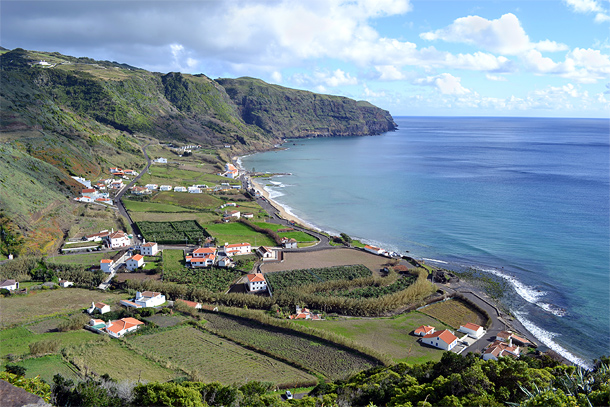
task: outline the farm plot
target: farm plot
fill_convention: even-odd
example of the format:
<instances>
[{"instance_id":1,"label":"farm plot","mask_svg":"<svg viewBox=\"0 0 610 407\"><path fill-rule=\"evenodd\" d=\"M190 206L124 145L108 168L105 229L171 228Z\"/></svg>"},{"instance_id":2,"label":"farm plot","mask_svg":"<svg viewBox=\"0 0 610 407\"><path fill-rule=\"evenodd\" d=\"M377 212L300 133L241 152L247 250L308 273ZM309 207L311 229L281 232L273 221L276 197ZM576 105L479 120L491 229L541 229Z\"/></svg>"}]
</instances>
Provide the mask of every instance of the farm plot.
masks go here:
<instances>
[{"instance_id":1,"label":"farm plot","mask_svg":"<svg viewBox=\"0 0 610 407\"><path fill-rule=\"evenodd\" d=\"M419 337L413 335L413 330L422 325L432 325L438 330L451 329L451 327L419 312L412 312L391 318L348 318L336 320L309 321L301 320L295 322L301 325L329 331L346 337L362 345L390 355L395 362L420 363L440 360L443 352L429 347L422 346L417 342Z\"/></svg>"},{"instance_id":2,"label":"farm plot","mask_svg":"<svg viewBox=\"0 0 610 407\"><path fill-rule=\"evenodd\" d=\"M131 344L144 352L166 360L170 360L173 366L189 372L196 372L203 382L219 381L224 384L244 383L250 380L270 381L279 385L284 384L310 383L315 380L311 375L274 359L244 348L224 339L189 326L185 326L176 329L148 335L135 336L128 339Z\"/></svg>"},{"instance_id":3,"label":"farm plot","mask_svg":"<svg viewBox=\"0 0 610 407\"><path fill-rule=\"evenodd\" d=\"M112 378L118 381L128 380L132 381L139 380L164 382L175 378L182 374L171 367L171 362L167 362L162 365L139 354L134 351L122 346L118 340L110 340L67 349L64 352L68 360L83 371L94 372L99 375L107 374Z\"/></svg>"},{"instance_id":4,"label":"farm plot","mask_svg":"<svg viewBox=\"0 0 610 407\"><path fill-rule=\"evenodd\" d=\"M470 322L483 326L485 326L487 319L484 315L482 315L466 303L457 299L449 299L449 300L431 304L421 309L420 311L450 326L455 329L459 329L460 326Z\"/></svg>"},{"instance_id":5,"label":"farm plot","mask_svg":"<svg viewBox=\"0 0 610 407\"><path fill-rule=\"evenodd\" d=\"M189 243L196 244L203 241L210 236L202 226L197 222L193 220L184 220L186 221L164 222L150 222L144 221L136 223L143 237L147 240L165 244L179 244L184 243L188 240Z\"/></svg>"},{"instance_id":6,"label":"farm plot","mask_svg":"<svg viewBox=\"0 0 610 407\"><path fill-rule=\"evenodd\" d=\"M273 224L265 222L252 222L256 225L262 228L269 229L275 231L281 237L293 238L299 242L314 242L318 240L316 238L304 232L296 230L288 231L280 231L287 229L285 225Z\"/></svg>"},{"instance_id":7,"label":"farm plot","mask_svg":"<svg viewBox=\"0 0 610 407\"><path fill-rule=\"evenodd\" d=\"M49 355L36 358L29 358L16 363L19 366L27 368L25 376L27 378L33 378L37 376L49 383L53 383L53 376L59 373L65 378L73 380L77 380L80 379L76 369L69 363L63 360L60 355Z\"/></svg>"},{"instance_id":8,"label":"farm plot","mask_svg":"<svg viewBox=\"0 0 610 407\"><path fill-rule=\"evenodd\" d=\"M362 265L353 265L349 266L339 266L323 268L309 269L305 269L268 273L265 276L269 285L270 285L275 293L287 288L335 280L352 280L356 278L367 277L371 276L371 271L366 267Z\"/></svg>"},{"instance_id":9,"label":"farm plot","mask_svg":"<svg viewBox=\"0 0 610 407\"><path fill-rule=\"evenodd\" d=\"M297 363L334 380L344 378L355 372L374 367L378 363L363 355L340 348L324 340L302 335L270 326L265 326L253 321L218 314L206 313L206 319L210 328L235 341L246 344L257 349L262 349L281 358Z\"/></svg>"},{"instance_id":10,"label":"farm plot","mask_svg":"<svg viewBox=\"0 0 610 407\"><path fill-rule=\"evenodd\" d=\"M58 351L65 347L83 343L101 341L102 337L84 329L74 331L62 332L55 332L40 334L35 334L24 327L19 327L0 331L0 356L4 357L9 354L18 355L30 355L29 345L36 342L51 340L58 342Z\"/></svg>"},{"instance_id":11,"label":"farm plot","mask_svg":"<svg viewBox=\"0 0 610 407\"><path fill-rule=\"evenodd\" d=\"M179 324L183 322L186 318L182 316L178 315L174 315L172 316L168 315L164 315L159 313L154 315L150 317L144 318L145 321L151 322L157 325L158 327L163 328L174 326Z\"/></svg>"},{"instance_id":12,"label":"farm plot","mask_svg":"<svg viewBox=\"0 0 610 407\"><path fill-rule=\"evenodd\" d=\"M47 258L47 262L54 264L72 264L79 265L77 264L88 266L95 265L99 265L100 261L105 258L113 258L119 251L109 251L111 252L95 253L65 254L61 256L55 256L51 258Z\"/></svg>"},{"instance_id":13,"label":"farm plot","mask_svg":"<svg viewBox=\"0 0 610 407\"><path fill-rule=\"evenodd\" d=\"M152 202L160 204L170 204L186 208L191 208L200 210L205 209L212 210L221 205L223 201L216 197L206 194L192 194L184 192L171 192L160 192L152 198Z\"/></svg>"},{"instance_id":14,"label":"farm plot","mask_svg":"<svg viewBox=\"0 0 610 407\"><path fill-rule=\"evenodd\" d=\"M166 281L191 285L207 289L214 292L226 291L229 287L242 273L233 269L213 267L192 269L186 267L182 250L172 250L168 249L164 251L163 268L163 280Z\"/></svg>"},{"instance_id":15,"label":"farm plot","mask_svg":"<svg viewBox=\"0 0 610 407\"><path fill-rule=\"evenodd\" d=\"M255 246L275 246L276 242L266 235L255 231L247 225L237 222L230 222L228 223L221 223L217 224L211 223L205 225L208 232L217 239L220 244L227 242L230 243L237 243L248 242Z\"/></svg>"},{"instance_id":16,"label":"farm plot","mask_svg":"<svg viewBox=\"0 0 610 407\"><path fill-rule=\"evenodd\" d=\"M404 276L406 277L399 278L395 281L386 285L380 285L362 286L355 288L351 288L323 291L315 291L316 295L327 297L342 297L356 299L379 298L405 289L414 283L418 279L414 276Z\"/></svg>"},{"instance_id":17,"label":"farm plot","mask_svg":"<svg viewBox=\"0 0 610 407\"><path fill-rule=\"evenodd\" d=\"M27 329L36 334L41 334L45 333L56 332L58 327L61 322L67 320L67 318L50 318L27 326Z\"/></svg>"},{"instance_id":18,"label":"farm plot","mask_svg":"<svg viewBox=\"0 0 610 407\"><path fill-rule=\"evenodd\" d=\"M73 287L64 289L31 291L28 295L20 296L13 296L5 298L0 298L0 308L2 311L2 318L0 322L0 326L4 327L35 320L54 315L83 309L91 304L91 302L102 302L111 305L128 298L128 294L118 294L94 290L89 290Z\"/></svg>"},{"instance_id":19,"label":"farm plot","mask_svg":"<svg viewBox=\"0 0 610 407\"><path fill-rule=\"evenodd\" d=\"M130 212L156 212L165 213L188 212L193 212L193 209L184 208L180 206L169 204L162 203L146 202L124 199L123 202L126 209Z\"/></svg>"}]
</instances>

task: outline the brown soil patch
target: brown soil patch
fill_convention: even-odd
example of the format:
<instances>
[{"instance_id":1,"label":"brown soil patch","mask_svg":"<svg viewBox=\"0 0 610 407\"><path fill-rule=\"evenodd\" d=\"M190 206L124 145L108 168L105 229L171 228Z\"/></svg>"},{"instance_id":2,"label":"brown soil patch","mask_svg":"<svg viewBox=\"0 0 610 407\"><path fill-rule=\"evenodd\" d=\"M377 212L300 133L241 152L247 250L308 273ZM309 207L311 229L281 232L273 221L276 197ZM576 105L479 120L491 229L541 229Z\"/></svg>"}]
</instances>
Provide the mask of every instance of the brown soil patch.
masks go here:
<instances>
[{"instance_id":1,"label":"brown soil patch","mask_svg":"<svg viewBox=\"0 0 610 407\"><path fill-rule=\"evenodd\" d=\"M330 267L344 265L350 265L361 264L368 268L375 274L379 275L380 269L386 266L389 259L359 250L344 248L332 249L309 252L297 253L284 253L284 262L265 263L260 267L263 273L301 269Z\"/></svg>"},{"instance_id":2,"label":"brown soil patch","mask_svg":"<svg viewBox=\"0 0 610 407\"><path fill-rule=\"evenodd\" d=\"M150 280L161 281L161 274L132 273L117 273L114 278L114 281L119 282L123 282L127 280L132 280L141 281Z\"/></svg>"}]
</instances>

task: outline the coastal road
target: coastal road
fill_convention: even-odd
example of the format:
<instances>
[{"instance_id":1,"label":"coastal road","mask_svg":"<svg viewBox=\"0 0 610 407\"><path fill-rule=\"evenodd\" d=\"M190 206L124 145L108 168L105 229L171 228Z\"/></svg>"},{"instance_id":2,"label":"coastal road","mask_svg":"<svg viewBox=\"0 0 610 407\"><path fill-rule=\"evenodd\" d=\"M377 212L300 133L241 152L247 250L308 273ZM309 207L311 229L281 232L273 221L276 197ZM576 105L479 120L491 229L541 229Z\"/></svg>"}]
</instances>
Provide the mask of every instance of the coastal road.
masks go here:
<instances>
[{"instance_id":1,"label":"coastal road","mask_svg":"<svg viewBox=\"0 0 610 407\"><path fill-rule=\"evenodd\" d=\"M134 244L138 244L141 242L138 236L138 232L133 221L124 206L121 199L127 190L133 186L141 177L143 173L147 172L151 164L151 160L146 151L146 148L151 144L147 144L141 148L147 161L146 165L133 180L119 191L119 192L114 199L115 204L120 214L127 219L131 228L133 232L133 240Z\"/></svg>"}]
</instances>

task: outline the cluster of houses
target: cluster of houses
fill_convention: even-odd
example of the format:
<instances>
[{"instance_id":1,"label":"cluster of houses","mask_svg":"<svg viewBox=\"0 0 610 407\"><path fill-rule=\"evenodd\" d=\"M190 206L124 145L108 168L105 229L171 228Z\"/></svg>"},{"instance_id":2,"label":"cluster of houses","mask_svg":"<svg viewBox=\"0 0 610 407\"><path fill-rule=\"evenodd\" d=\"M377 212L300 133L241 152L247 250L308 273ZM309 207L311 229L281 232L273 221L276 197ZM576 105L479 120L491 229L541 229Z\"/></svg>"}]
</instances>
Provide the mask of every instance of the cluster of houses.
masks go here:
<instances>
[{"instance_id":1,"label":"cluster of houses","mask_svg":"<svg viewBox=\"0 0 610 407\"><path fill-rule=\"evenodd\" d=\"M208 185L202 184L193 185L189 187L167 185L147 184L144 186L134 186L130 188L133 195L148 195L155 191L169 191L191 193L196 194L200 194L206 191L211 191L215 192L232 189L241 189L241 185L231 185L228 183L224 183L210 188Z\"/></svg>"},{"instance_id":2,"label":"cluster of houses","mask_svg":"<svg viewBox=\"0 0 610 407\"><path fill-rule=\"evenodd\" d=\"M83 241L90 241L97 242L102 241L108 248L113 249L118 249L130 246L131 244L131 236L124 232L120 230L115 231L112 229L111 231L105 230L101 231L96 234L87 235L82 238Z\"/></svg>"},{"instance_id":3,"label":"cluster of houses","mask_svg":"<svg viewBox=\"0 0 610 407\"><path fill-rule=\"evenodd\" d=\"M134 249L140 251L140 254L135 254L125 260L124 265L129 271L133 271L145 265L145 261L144 256L157 256L159 249L157 242L144 242L144 243L135 246ZM113 273L123 263L112 259L102 259L100 262L100 269L106 273Z\"/></svg>"},{"instance_id":4,"label":"cluster of houses","mask_svg":"<svg viewBox=\"0 0 610 407\"><path fill-rule=\"evenodd\" d=\"M520 346L534 346L531 342L509 331L501 331L496 335L495 339L483 352L483 360L489 360L491 359L496 360L500 357L506 356L516 358L520 357Z\"/></svg>"},{"instance_id":5,"label":"cluster of houses","mask_svg":"<svg viewBox=\"0 0 610 407\"><path fill-rule=\"evenodd\" d=\"M301 308L301 307L297 305L296 308L296 313L292 315L289 316L289 319L293 319L318 320L322 320L322 317L318 314L313 313L307 308Z\"/></svg>"},{"instance_id":6,"label":"cluster of houses","mask_svg":"<svg viewBox=\"0 0 610 407\"><path fill-rule=\"evenodd\" d=\"M90 319L89 324L90 329L100 331L109 335L115 338L119 338L123 336L128 333L132 332L139 328L139 326L144 325L144 323L134 318L129 317L117 320L105 322L100 319Z\"/></svg>"},{"instance_id":7,"label":"cluster of houses","mask_svg":"<svg viewBox=\"0 0 610 407\"><path fill-rule=\"evenodd\" d=\"M188 265L193 268L208 267L215 265L221 267L236 267L231 257L238 255L246 255L252 253L252 247L250 243L243 243L231 244L225 243L225 245L217 248L215 247L201 247L196 249L189 255L185 255L185 260Z\"/></svg>"},{"instance_id":8,"label":"cluster of houses","mask_svg":"<svg viewBox=\"0 0 610 407\"><path fill-rule=\"evenodd\" d=\"M414 330L414 335L422 337L418 340L424 344L448 351L452 350L461 340L454 333L447 329L439 331L436 331L435 327L422 325ZM482 326L472 323L468 323L464 325L461 325L458 331L464 333L475 340L480 338L486 333Z\"/></svg>"}]
</instances>

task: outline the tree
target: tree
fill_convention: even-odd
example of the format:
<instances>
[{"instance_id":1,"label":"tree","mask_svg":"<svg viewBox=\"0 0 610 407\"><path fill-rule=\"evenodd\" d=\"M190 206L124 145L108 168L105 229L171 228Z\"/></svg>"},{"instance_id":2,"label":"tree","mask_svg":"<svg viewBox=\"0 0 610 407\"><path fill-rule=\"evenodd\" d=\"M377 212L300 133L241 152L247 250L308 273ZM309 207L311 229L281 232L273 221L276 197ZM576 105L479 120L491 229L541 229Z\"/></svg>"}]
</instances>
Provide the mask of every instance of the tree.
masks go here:
<instances>
[{"instance_id":1,"label":"tree","mask_svg":"<svg viewBox=\"0 0 610 407\"><path fill-rule=\"evenodd\" d=\"M23 366L8 363L5 367L6 372L20 376L24 376L26 372L27 369Z\"/></svg>"}]
</instances>

